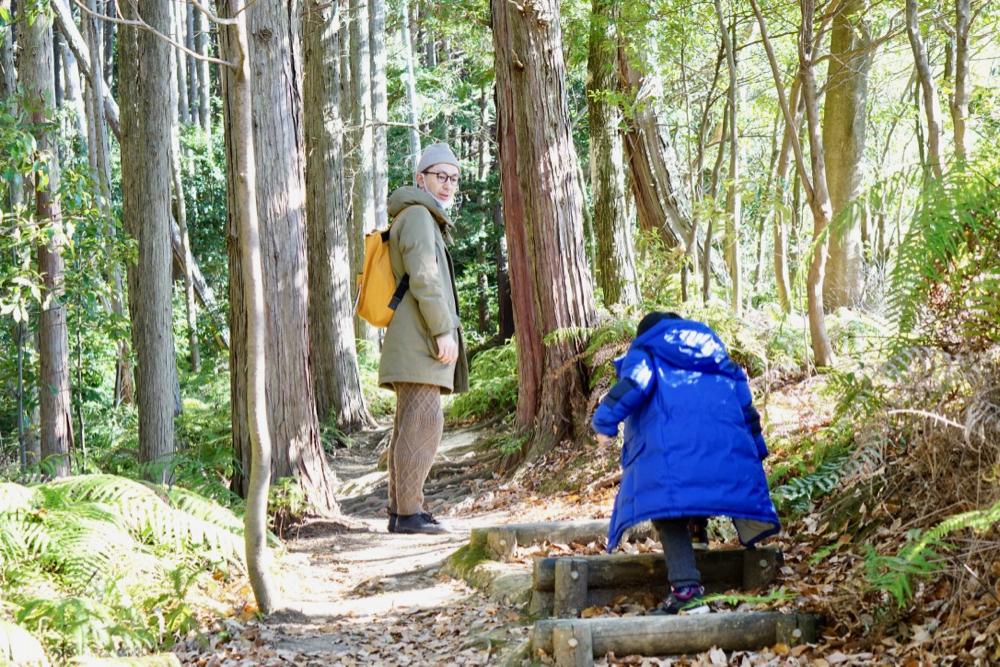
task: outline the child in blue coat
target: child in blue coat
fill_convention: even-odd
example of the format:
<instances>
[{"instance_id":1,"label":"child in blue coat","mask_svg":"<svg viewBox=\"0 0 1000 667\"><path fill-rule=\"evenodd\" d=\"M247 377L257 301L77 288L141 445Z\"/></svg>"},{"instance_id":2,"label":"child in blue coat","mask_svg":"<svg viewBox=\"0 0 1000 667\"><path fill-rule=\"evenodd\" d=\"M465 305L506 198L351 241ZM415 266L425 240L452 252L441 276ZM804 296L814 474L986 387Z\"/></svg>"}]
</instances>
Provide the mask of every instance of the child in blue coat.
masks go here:
<instances>
[{"instance_id":1,"label":"child in blue coat","mask_svg":"<svg viewBox=\"0 0 1000 667\"><path fill-rule=\"evenodd\" d=\"M761 462L768 454L744 371L730 360L722 341L709 326L668 312L653 312L643 318L627 354L614 361L619 379L599 405L592 422L600 444L606 447L618 433L619 423L625 421L624 442L621 454L622 476L609 531L608 551L614 550L627 527L651 519L663 545L672 593L653 614L707 613L708 607L700 602L704 592L696 565L689 526L708 516L731 516L742 544L750 547L781 530L778 517L768 492L766 477Z\"/></svg>"}]
</instances>

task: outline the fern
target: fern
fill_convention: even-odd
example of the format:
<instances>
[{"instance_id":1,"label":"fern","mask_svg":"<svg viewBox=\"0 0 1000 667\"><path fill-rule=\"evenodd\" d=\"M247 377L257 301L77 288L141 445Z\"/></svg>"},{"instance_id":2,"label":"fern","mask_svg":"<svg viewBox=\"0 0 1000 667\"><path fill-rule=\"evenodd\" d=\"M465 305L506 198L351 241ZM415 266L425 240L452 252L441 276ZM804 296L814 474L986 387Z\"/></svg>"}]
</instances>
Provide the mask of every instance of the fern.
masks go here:
<instances>
[{"instance_id":1,"label":"fern","mask_svg":"<svg viewBox=\"0 0 1000 667\"><path fill-rule=\"evenodd\" d=\"M866 575L873 590L882 590L893 596L900 607L904 606L913 596L912 582L913 578L926 578L943 568L936 550L952 548L951 544L941 541L948 535L959 530L970 529L983 533L1000 521L1000 500L988 509L971 511L952 516L925 532L915 531L909 536L907 544L894 556L879 555L870 547L866 550L865 559Z\"/></svg>"},{"instance_id":2,"label":"fern","mask_svg":"<svg viewBox=\"0 0 1000 667\"><path fill-rule=\"evenodd\" d=\"M788 482L772 490L772 497L777 505L796 511L803 511L808 508L809 503L815 498L832 492L843 477L845 466L850 459L850 455L842 455L819 466L813 473L792 479Z\"/></svg>"},{"instance_id":3,"label":"fern","mask_svg":"<svg viewBox=\"0 0 1000 667\"><path fill-rule=\"evenodd\" d=\"M449 417L456 419L479 418L487 418L494 415L513 412L517 402L518 389L516 344L513 339L504 345L482 351L474 357L470 370L470 391L454 397L449 408Z\"/></svg>"},{"instance_id":4,"label":"fern","mask_svg":"<svg viewBox=\"0 0 1000 667\"><path fill-rule=\"evenodd\" d=\"M64 656L94 650L113 652L146 650L195 627L197 611L185 600L188 589L206 573L205 566L223 567L231 563L242 564L242 527L238 518L221 506L184 489L164 487L107 475L70 477L28 487L10 484L0 485L0 496L10 502L0 509L0 584L18 622L31 629L48 648Z\"/></svg>"},{"instance_id":5,"label":"fern","mask_svg":"<svg viewBox=\"0 0 1000 667\"><path fill-rule=\"evenodd\" d=\"M930 343L939 346L975 345L1000 341L1000 246L1000 187L1000 163L988 162L977 168L957 168L930 182L925 189L909 231L898 248L896 264L891 275L888 303L890 316L898 323L902 345L913 341Z\"/></svg>"}]
</instances>

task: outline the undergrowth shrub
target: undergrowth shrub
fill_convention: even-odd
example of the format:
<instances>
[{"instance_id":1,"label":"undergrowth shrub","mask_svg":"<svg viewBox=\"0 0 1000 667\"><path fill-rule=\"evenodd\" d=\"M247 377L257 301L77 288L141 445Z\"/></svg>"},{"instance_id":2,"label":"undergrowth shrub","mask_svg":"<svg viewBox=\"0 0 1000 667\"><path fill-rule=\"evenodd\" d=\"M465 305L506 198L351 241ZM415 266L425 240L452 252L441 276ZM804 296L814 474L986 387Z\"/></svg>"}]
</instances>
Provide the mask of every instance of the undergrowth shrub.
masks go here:
<instances>
[{"instance_id":1,"label":"undergrowth shrub","mask_svg":"<svg viewBox=\"0 0 1000 667\"><path fill-rule=\"evenodd\" d=\"M888 303L890 315L900 328L899 347L915 344L930 345L947 350L982 349L1000 340L1000 265L1000 159L994 156L985 158L965 168L955 167L940 178L931 180L924 189L910 229L898 247L896 264L891 274Z\"/></svg>"},{"instance_id":2,"label":"undergrowth shrub","mask_svg":"<svg viewBox=\"0 0 1000 667\"><path fill-rule=\"evenodd\" d=\"M467 393L455 395L451 400L448 412L449 418L455 420L482 419L513 413L516 408L518 390L517 367L517 354L515 340L511 339L506 344L479 352L473 359L470 366L470 389Z\"/></svg>"},{"instance_id":3,"label":"undergrowth shrub","mask_svg":"<svg viewBox=\"0 0 1000 667\"><path fill-rule=\"evenodd\" d=\"M184 489L159 486L110 475L92 475L64 478L40 484L0 483L0 577L4 604L0 605L0 620L11 621L40 640L52 657L62 660L79 654L135 655L167 645L198 627L199 617L217 605L200 591L244 570L242 520L217 503Z\"/></svg>"}]
</instances>

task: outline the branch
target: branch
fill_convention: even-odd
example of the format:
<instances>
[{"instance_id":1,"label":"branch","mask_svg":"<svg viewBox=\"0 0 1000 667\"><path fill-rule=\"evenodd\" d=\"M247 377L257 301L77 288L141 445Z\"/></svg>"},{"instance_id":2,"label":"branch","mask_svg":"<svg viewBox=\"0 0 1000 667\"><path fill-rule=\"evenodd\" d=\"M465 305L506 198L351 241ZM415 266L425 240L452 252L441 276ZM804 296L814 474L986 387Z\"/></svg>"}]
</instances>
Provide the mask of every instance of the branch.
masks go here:
<instances>
[{"instance_id":1,"label":"branch","mask_svg":"<svg viewBox=\"0 0 1000 667\"><path fill-rule=\"evenodd\" d=\"M752 6L761 30L761 35L771 68L778 94L780 107L788 127L795 127L795 122L791 114L771 42L768 36L764 20L756 0L750 0ZM796 166L801 178L809 201L813 196L813 187L805 168L803 155L797 132L792 132L791 142L796 161Z\"/></svg>"},{"instance_id":2,"label":"branch","mask_svg":"<svg viewBox=\"0 0 1000 667\"><path fill-rule=\"evenodd\" d=\"M197 1L199 0L189 0L193 5L205 15L208 19L217 24L224 25L236 25L237 23L236 18L221 18L211 13L212 12Z\"/></svg>"},{"instance_id":3,"label":"branch","mask_svg":"<svg viewBox=\"0 0 1000 667\"><path fill-rule=\"evenodd\" d=\"M191 50L155 29L143 20L131 20L118 17L113 17L97 13L92 11L79 0L72 0L75 5L82 11L91 17L113 23L141 28L150 32L160 39L180 50L196 60L200 60L228 67L232 69L237 69L237 65L231 62L209 56L205 56Z\"/></svg>"},{"instance_id":4,"label":"branch","mask_svg":"<svg viewBox=\"0 0 1000 667\"><path fill-rule=\"evenodd\" d=\"M965 426L939 415L929 412L921 410L903 409L889 410L887 414L891 415L896 414L912 414L929 418L960 429L966 430Z\"/></svg>"}]
</instances>

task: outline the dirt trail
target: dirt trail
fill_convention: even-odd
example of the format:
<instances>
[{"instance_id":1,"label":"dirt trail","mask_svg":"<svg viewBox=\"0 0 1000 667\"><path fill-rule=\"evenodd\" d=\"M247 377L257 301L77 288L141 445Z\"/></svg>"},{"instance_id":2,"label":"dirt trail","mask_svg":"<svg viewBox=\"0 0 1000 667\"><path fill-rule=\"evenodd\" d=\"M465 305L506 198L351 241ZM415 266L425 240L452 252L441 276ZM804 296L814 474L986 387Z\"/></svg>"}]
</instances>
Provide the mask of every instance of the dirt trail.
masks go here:
<instances>
[{"instance_id":1,"label":"dirt trail","mask_svg":"<svg viewBox=\"0 0 1000 667\"><path fill-rule=\"evenodd\" d=\"M517 611L490 602L463 583L438 572L445 558L467 542L472 527L504 522L506 515L501 511L473 516L455 511L455 503L434 499L425 506L450 527L452 533L437 536L388 534L384 498L385 472L376 472L379 447L358 445L354 450L339 450L331 461L341 483L340 498L347 509L359 506L358 527L338 535L322 524L309 525L286 544L288 551L281 560L283 573L280 582L285 608L262 623L267 642L276 649L276 657L284 663L326 665L381 664L394 665L493 664L499 643L518 638L500 629L518 619ZM443 474L432 473L432 479L454 478L462 474L462 462L474 459L475 430L447 430L435 465ZM447 488L445 495L475 494L479 481L466 479ZM526 635L526 627L511 632Z\"/></svg>"}]
</instances>

